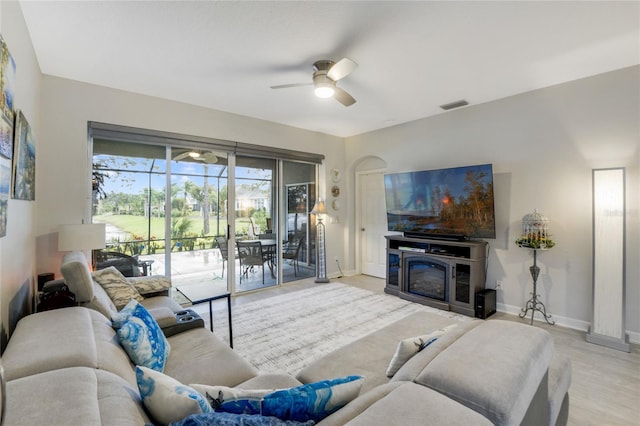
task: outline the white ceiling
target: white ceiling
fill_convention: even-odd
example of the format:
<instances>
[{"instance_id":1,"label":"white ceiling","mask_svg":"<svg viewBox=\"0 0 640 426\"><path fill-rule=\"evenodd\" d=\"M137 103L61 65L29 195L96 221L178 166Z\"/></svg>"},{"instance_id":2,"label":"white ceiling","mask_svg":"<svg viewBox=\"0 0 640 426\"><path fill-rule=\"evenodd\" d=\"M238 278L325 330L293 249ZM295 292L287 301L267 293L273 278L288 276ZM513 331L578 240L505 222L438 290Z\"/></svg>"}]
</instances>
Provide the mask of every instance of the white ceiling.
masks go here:
<instances>
[{"instance_id":1,"label":"white ceiling","mask_svg":"<svg viewBox=\"0 0 640 426\"><path fill-rule=\"evenodd\" d=\"M440 105L465 98L472 105L633 65L640 64L640 2L494 1L403 2L395 1L308 1L292 2L270 1L20 1L42 73L51 75L202 106L343 137L350 136L441 113ZM337 84L355 97L358 103L346 108L333 99L315 99L311 86L274 90L269 86L311 81L313 62L320 59L338 60L347 56L360 66Z\"/></svg>"}]
</instances>

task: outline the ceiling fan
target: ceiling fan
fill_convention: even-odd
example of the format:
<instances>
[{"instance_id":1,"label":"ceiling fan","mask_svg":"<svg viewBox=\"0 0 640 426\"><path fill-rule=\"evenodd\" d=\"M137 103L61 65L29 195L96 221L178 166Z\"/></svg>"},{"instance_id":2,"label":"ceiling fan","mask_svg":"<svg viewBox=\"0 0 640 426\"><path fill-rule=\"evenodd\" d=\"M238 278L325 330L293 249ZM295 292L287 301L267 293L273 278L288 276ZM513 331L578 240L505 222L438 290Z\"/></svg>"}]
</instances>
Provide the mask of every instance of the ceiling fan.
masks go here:
<instances>
[{"instance_id":1,"label":"ceiling fan","mask_svg":"<svg viewBox=\"0 0 640 426\"><path fill-rule=\"evenodd\" d=\"M214 164L218 161L218 157L214 153L210 151L186 150L173 158L174 161L179 161L188 158L199 161L209 164Z\"/></svg>"},{"instance_id":2,"label":"ceiling fan","mask_svg":"<svg viewBox=\"0 0 640 426\"><path fill-rule=\"evenodd\" d=\"M278 89L314 85L316 97L327 98L332 97L345 106L349 106L357 102L351 95L341 88L337 87L336 82L352 73L358 65L352 59L344 58L337 62L329 60L322 60L316 61L313 65L314 72L311 83L299 83L271 86L272 89Z\"/></svg>"}]
</instances>

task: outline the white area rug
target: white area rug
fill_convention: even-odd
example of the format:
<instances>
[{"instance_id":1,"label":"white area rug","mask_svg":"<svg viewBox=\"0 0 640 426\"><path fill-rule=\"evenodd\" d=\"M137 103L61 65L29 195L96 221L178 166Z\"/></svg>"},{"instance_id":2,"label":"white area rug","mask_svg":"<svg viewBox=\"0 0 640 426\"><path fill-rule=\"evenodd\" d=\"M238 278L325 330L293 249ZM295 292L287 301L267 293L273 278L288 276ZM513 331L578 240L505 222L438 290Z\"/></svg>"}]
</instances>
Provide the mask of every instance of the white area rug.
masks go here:
<instances>
[{"instance_id":1,"label":"white area rug","mask_svg":"<svg viewBox=\"0 0 640 426\"><path fill-rule=\"evenodd\" d=\"M286 372L294 374L311 362L336 349L418 311L428 311L437 315L464 320L468 317L406 301L395 296L380 294L340 283L332 283L279 295L235 307L232 311L234 349L262 372ZM214 304L214 333L228 342L227 310L226 304ZM192 306L202 317L209 327L208 304Z\"/></svg>"}]
</instances>

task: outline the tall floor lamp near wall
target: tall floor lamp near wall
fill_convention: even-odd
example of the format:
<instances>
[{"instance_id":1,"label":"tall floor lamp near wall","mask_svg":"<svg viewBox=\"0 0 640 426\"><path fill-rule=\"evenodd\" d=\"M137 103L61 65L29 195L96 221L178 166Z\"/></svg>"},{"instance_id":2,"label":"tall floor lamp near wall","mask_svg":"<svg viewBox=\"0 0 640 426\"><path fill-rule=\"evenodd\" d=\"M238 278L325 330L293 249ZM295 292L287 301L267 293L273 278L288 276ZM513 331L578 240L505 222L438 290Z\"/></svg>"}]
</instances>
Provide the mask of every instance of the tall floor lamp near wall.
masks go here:
<instances>
[{"instance_id":1,"label":"tall floor lamp near wall","mask_svg":"<svg viewBox=\"0 0 640 426\"><path fill-rule=\"evenodd\" d=\"M317 254L316 259L316 276L315 283L328 283L329 281L326 274L326 262L325 239L325 226L323 223L323 215L327 214L327 210L324 201L319 198L310 213L316 215L317 220L316 233L316 250Z\"/></svg>"},{"instance_id":2,"label":"tall floor lamp near wall","mask_svg":"<svg viewBox=\"0 0 640 426\"><path fill-rule=\"evenodd\" d=\"M592 322L586 337L586 341L628 352L630 348L625 329L625 269L626 265L625 236L626 229L625 180L625 168L611 168L609 169L594 169L592 173L593 195L593 224L592 239L593 261L593 297Z\"/></svg>"}]
</instances>

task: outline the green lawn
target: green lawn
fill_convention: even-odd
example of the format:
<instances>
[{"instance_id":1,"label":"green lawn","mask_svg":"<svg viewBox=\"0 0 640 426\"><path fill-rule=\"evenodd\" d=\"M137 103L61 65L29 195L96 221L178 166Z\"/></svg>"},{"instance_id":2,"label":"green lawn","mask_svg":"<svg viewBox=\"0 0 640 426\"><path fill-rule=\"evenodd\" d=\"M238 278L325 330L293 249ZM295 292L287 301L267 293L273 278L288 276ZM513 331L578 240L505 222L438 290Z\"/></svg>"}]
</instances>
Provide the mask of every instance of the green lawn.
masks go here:
<instances>
[{"instance_id":1,"label":"green lawn","mask_svg":"<svg viewBox=\"0 0 640 426\"><path fill-rule=\"evenodd\" d=\"M142 239L146 240L150 225L150 235L151 239L162 240L164 237L164 218L151 218L150 223L147 218L143 216L131 215L97 215L93 217L95 222L103 222L114 226L130 234L133 239ZM226 232L227 223L226 218L220 218L218 223L218 217L212 216L210 219L210 229L209 236L222 235ZM204 219L198 215L190 216L191 225L187 232L191 236L202 236ZM236 222L236 232L242 234L246 234L249 226L249 218L239 218Z\"/></svg>"}]
</instances>

